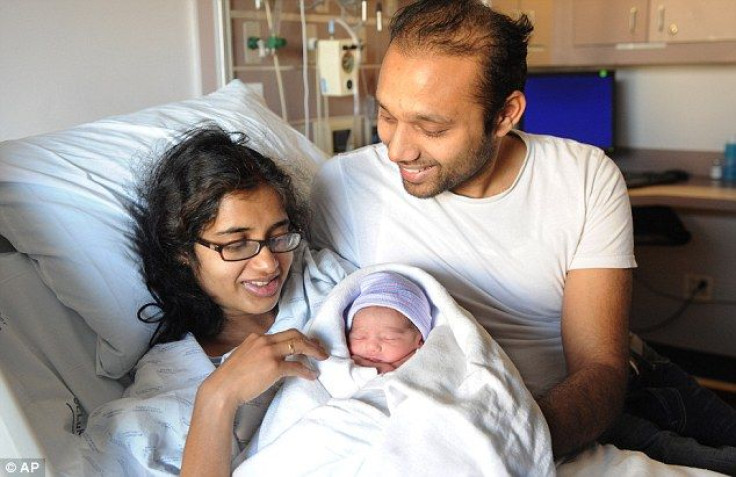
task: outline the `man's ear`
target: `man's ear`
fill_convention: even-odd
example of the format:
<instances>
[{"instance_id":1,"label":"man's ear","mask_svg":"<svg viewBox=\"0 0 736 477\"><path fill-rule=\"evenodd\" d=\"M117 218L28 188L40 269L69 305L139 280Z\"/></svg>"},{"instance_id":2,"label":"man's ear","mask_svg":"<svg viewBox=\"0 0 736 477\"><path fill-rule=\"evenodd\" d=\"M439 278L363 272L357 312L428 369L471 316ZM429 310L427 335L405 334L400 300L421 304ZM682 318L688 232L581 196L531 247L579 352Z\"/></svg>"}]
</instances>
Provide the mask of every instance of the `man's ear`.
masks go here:
<instances>
[{"instance_id":1,"label":"man's ear","mask_svg":"<svg viewBox=\"0 0 736 477\"><path fill-rule=\"evenodd\" d=\"M524 94L520 91L514 90L507 98L503 107L499 113L496 124L496 136L503 137L517 125L521 119L526 107L526 100Z\"/></svg>"}]
</instances>

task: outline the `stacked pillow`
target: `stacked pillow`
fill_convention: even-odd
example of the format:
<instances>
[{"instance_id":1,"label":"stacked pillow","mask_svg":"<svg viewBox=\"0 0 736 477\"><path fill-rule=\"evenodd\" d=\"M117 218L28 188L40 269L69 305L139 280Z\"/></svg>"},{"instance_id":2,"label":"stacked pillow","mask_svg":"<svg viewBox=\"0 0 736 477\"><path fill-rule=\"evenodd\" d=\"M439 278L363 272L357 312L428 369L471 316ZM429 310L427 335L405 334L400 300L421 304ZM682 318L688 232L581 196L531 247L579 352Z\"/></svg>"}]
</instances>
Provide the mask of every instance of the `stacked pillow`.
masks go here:
<instances>
[{"instance_id":1,"label":"stacked pillow","mask_svg":"<svg viewBox=\"0 0 736 477\"><path fill-rule=\"evenodd\" d=\"M137 199L134 192L139 171L164 150L187 129L207 123L215 124L228 131L241 131L251 138L250 145L286 168L292 175L305 201L313 174L326 156L315 145L269 110L257 92L236 79L212 94L199 98L147 109L131 114L109 118L57 132L0 143L0 232L14 248L31 259L42 280L65 306L77 312L97 335L96 370L99 375L117 378L127 373L146 350L153 328L137 320L137 309L152 300L143 283L128 235L132 226L126 203ZM44 319L53 327L54 316L43 316L42 310L33 310L26 304L29 319Z\"/></svg>"}]
</instances>

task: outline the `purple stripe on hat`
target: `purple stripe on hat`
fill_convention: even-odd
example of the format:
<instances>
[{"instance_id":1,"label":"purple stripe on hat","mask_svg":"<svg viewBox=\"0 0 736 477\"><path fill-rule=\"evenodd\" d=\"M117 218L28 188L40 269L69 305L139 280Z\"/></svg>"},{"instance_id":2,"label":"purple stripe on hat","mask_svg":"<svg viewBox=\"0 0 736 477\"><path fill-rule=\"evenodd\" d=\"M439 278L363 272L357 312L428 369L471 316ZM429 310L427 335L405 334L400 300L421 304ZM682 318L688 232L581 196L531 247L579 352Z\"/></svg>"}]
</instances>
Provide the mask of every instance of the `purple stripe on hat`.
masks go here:
<instances>
[{"instance_id":1,"label":"purple stripe on hat","mask_svg":"<svg viewBox=\"0 0 736 477\"><path fill-rule=\"evenodd\" d=\"M381 306L391 308L405 315L420 331L425 341L432 326L431 308L425 293L417 284L397 272L376 272L365 277L360 284L360 293L350 306L346 318L346 326L348 330L352 327L354 315L361 309L371 306Z\"/></svg>"}]
</instances>

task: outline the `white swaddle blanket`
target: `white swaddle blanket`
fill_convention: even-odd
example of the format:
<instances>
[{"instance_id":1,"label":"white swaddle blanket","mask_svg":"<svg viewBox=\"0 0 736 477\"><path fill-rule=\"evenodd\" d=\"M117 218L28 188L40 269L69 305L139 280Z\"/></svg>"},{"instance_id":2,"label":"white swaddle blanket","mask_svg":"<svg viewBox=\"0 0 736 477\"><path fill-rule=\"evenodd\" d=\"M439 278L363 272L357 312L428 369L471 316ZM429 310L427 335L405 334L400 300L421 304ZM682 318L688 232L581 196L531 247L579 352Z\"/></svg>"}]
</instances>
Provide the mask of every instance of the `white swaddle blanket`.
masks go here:
<instances>
[{"instance_id":1,"label":"white swaddle blanket","mask_svg":"<svg viewBox=\"0 0 736 477\"><path fill-rule=\"evenodd\" d=\"M340 475L390 476L505 475L555 475L548 427L539 408L525 386L517 370L502 350L465 310L459 307L446 291L434 278L417 268L398 265L377 265L354 272L334 289L307 328L307 334L319 338L332 356L323 362L309 361L321 372L318 381L288 378L274 399L258 432L233 475ZM355 366L350 358L346 344L343 311L357 297L360 280L374 271L395 271L413 280L423 288L433 305L434 327L422 348L396 371L378 376L375 369Z\"/></svg>"}]
</instances>

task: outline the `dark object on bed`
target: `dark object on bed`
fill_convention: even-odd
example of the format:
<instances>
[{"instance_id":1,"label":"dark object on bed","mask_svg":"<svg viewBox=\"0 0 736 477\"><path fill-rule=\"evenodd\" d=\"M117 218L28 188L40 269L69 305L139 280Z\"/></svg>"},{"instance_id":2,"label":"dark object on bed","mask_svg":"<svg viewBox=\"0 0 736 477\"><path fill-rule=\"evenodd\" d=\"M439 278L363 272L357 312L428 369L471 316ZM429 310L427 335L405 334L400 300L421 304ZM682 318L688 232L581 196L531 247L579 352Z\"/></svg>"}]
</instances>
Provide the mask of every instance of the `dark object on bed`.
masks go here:
<instances>
[{"instance_id":1,"label":"dark object on bed","mask_svg":"<svg viewBox=\"0 0 736 477\"><path fill-rule=\"evenodd\" d=\"M687 244L691 239L691 234L684 226L677 214L672 208L664 206L636 206L632 207L634 231L634 241L636 245L654 245L675 246Z\"/></svg>"},{"instance_id":2,"label":"dark object on bed","mask_svg":"<svg viewBox=\"0 0 736 477\"><path fill-rule=\"evenodd\" d=\"M6 238L1 235L0 236L0 253L12 252L16 250L15 249L12 245Z\"/></svg>"}]
</instances>

